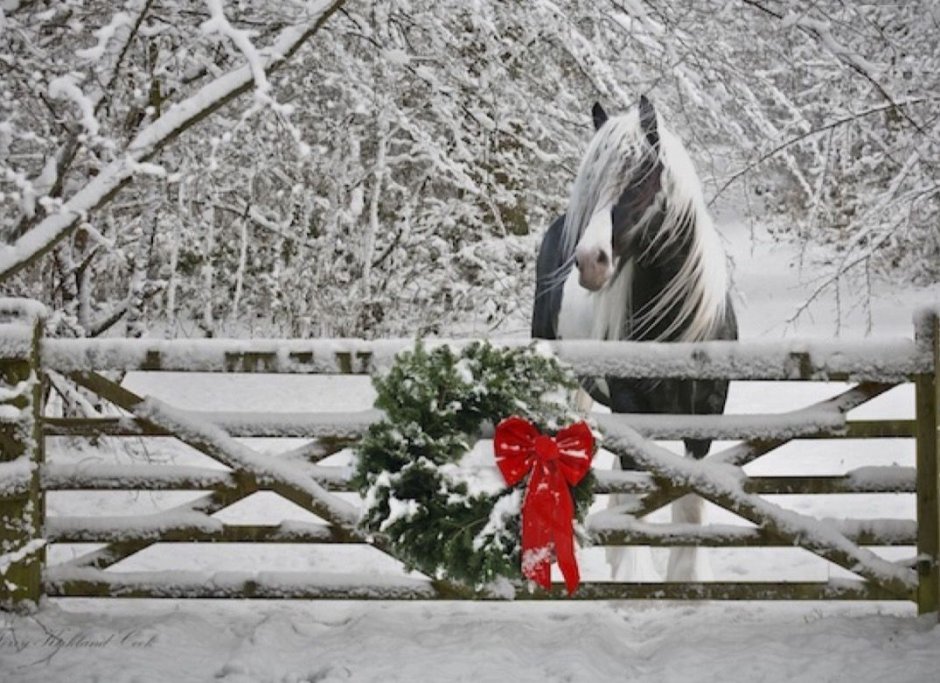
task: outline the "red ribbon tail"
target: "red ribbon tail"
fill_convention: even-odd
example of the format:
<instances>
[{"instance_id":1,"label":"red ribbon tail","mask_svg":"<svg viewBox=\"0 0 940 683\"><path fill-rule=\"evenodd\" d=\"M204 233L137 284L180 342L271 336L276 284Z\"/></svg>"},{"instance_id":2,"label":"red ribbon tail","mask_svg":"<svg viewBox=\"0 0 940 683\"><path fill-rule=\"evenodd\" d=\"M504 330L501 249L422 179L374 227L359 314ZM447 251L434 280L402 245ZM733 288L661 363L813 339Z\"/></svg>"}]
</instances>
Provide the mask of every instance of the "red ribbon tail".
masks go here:
<instances>
[{"instance_id":1,"label":"red ribbon tail","mask_svg":"<svg viewBox=\"0 0 940 683\"><path fill-rule=\"evenodd\" d=\"M563 529L560 524L555 529L555 553L561 574L565 579L565 587L568 591L568 595L574 595L578 589L578 585L581 581L581 573L578 569L578 561L574 553L574 529L571 523L571 517L568 517Z\"/></svg>"},{"instance_id":2,"label":"red ribbon tail","mask_svg":"<svg viewBox=\"0 0 940 683\"><path fill-rule=\"evenodd\" d=\"M574 548L574 533L572 520L573 502L569 493L566 489L556 509L555 515L554 534L555 548L557 563L564 578L566 589L569 597L576 592L580 582L580 575Z\"/></svg>"},{"instance_id":3,"label":"red ribbon tail","mask_svg":"<svg viewBox=\"0 0 940 683\"><path fill-rule=\"evenodd\" d=\"M546 527L537 519L533 520L531 514L527 520L524 512L522 540L522 575L547 590L551 588L551 582L550 571L552 559L552 537L551 530Z\"/></svg>"},{"instance_id":4,"label":"red ribbon tail","mask_svg":"<svg viewBox=\"0 0 940 683\"><path fill-rule=\"evenodd\" d=\"M538 466L533 472L528 484L522 508L522 575L548 591L551 586L551 565L553 558L553 542L555 535L552 525L551 504L551 492L547 489L546 472Z\"/></svg>"}]
</instances>

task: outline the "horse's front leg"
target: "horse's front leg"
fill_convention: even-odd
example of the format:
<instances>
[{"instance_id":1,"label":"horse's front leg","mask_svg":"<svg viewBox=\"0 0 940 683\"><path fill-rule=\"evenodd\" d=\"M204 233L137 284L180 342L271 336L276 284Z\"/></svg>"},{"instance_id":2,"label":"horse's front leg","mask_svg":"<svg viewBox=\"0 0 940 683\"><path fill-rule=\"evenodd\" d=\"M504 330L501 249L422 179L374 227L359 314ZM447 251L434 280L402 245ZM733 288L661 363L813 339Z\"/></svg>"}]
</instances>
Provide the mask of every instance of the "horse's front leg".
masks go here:
<instances>
[{"instance_id":1,"label":"horse's front leg","mask_svg":"<svg viewBox=\"0 0 940 683\"><path fill-rule=\"evenodd\" d=\"M630 582L659 582L663 577L654 560L652 550L649 546L624 546L622 547L608 547L605 554L607 563L610 567L612 580ZM641 402L640 395L629 382L613 378L606 378L610 399L609 406L614 413L636 413L649 412ZM639 505L638 494L610 494L608 502L608 511L628 514ZM613 458L612 469L639 470L636 462L627 455Z\"/></svg>"},{"instance_id":2,"label":"horse's front leg","mask_svg":"<svg viewBox=\"0 0 940 683\"><path fill-rule=\"evenodd\" d=\"M707 556L694 546L676 547L671 549L666 573L667 581L692 582L713 580L713 573ZM672 503L672 524L689 524L700 526L704 523L705 514L704 501L697 495L689 494ZM701 440L686 440L686 457L701 459L706 455L710 447L710 442Z\"/></svg>"}]
</instances>

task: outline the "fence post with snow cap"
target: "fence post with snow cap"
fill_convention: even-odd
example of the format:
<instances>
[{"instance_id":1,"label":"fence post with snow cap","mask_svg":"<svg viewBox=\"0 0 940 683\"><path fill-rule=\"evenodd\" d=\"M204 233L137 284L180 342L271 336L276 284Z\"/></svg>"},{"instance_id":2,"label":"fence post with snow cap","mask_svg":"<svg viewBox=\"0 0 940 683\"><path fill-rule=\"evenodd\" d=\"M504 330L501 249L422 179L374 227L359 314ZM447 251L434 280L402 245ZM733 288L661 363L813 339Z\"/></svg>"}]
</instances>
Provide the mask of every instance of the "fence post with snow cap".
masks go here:
<instances>
[{"instance_id":1,"label":"fence post with snow cap","mask_svg":"<svg viewBox=\"0 0 940 683\"><path fill-rule=\"evenodd\" d=\"M21 608L38 603L42 593L42 577L45 541L43 537L44 493L40 480L40 465L43 460L43 443L40 418L41 395L40 340L45 312L38 304L20 300L0 299L0 609Z\"/></svg>"},{"instance_id":2,"label":"fence post with snow cap","mask_svg":"<svg viewBox=\"0 0 940 683\"><path fill-rule=\"evenodd\" d=\"M933 358L932 372L919 374L915 377L917 430L916 443L918 550L917 566L919 582L917 597L919 613L937 612L940 619L940 461L940 380L940 307L920 311L915 318L916 330L916 344L920 352Z\"/></svg>"}]
</instances>

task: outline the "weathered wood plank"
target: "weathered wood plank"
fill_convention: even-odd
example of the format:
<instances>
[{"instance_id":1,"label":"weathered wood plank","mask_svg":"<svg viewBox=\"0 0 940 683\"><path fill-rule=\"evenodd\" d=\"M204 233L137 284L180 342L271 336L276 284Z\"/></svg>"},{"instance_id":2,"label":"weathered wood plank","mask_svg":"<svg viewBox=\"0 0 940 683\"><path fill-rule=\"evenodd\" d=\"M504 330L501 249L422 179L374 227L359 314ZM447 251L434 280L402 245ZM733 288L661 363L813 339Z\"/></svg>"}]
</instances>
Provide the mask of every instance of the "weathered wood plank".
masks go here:
<instances>
[{"instance_id":1,"label":"weathered wood plank","mask_svg":"<svg viewBox=\"0 0 940 683\"><path fill-rule=\"evenodd\" d=\"M792 494L813 495L840 494L903 493L916 493L916 470L911 468L887 466L882 468L861 468L845 475L784 476L748 477L742 485L746 493L788 495ZM875 477L864 474L873 470L886 470L885 480L880 481Z\"/></svg>"},{"instance_id":2,"label":"weathered wood plank","mask_svg":"<svg viewBox=\"0 0 940 683\"><path fill-rule=\"evenodd\" d=\"M938 461L940 457L940 312L932 311L917 322L917 342L932 351L934 358L934 367L931 372L920 374L915 378L917 426L916 464L917 470L917 517L919 533L917 555L921 558L917 565L919 588L917 596L919 613L937 612L940 619L940 489L940 465Z\"/></svg>"},{"instance_id":3,"label":"weathered wood plank","mask_svg":"<svg viewBox=\"0 0 940 683\"><path fill-rule=\"evenodd\" d=\"M900 382L931 369L933 360L906 338L887 341L764 341L679 343L554 341L541 343L586 376L613 376L643 378L682 378L752 380L795 380ZM43 362L46 367L66 374L91 370L296 373L307 374L368 374L390 364L398 352L414 347L411 339L366 341L358 339L310 340L177 340L121 339L82 340L54 339L44 345ZM456 347L468 345L469 341L425 340L428 346L446 344ZM530 340L509 340L501 343L511 346L529 345Z\"/></svg>"},{"instance_id":4,"label":"weathered wood plank","mask_svg":"<svg viewBox=\"0 0 940 683\"><path fill-rule=\"evenodd\" d=\"M337 533L329 525L288 522L277 525L228 525L207 516L194 522L190 519L192 514L159 514L122 517L51 517L46 520L46 540L51 543L212 542L307 543L356 543L353 539ZM593 543L600 545L646 545L658 547L685 546L720 547L792 547L791 543L755 528L726 525L706 525L654 524L636 521L626 525L613 521L607 522L602 518L588 521L588 529ZM894 546L914 545L917 539L915 522L907 520L879 520L885 528L882 532L877 526L848 526L844 532L847 538L861 545Z\"/></svg>"},{"instance_id":5,"label":"weathered wood plank","mask_svg":"<svg viewBox=\"0 0 940 683\"><path fill-rule=\"evenodd\" d=\"M232 471L199 467L145 464L124 465L78 464L47 463L42 469L41 477L45 490L140 490L153 491L176 490L213 490L237 485Z\"/></svg>"},{"instance_id":6,"label":"weathered wood plank","mask_svg":"<svg viewBox=\"0 0 940 683\"><path fill-rule=\"evenodd\" d=\"M381 419L382 412L374 410L365 410L352 413L268 413L210 412L190 411L191 417L223 429L232 436L240 437L287 438L323 438L333 442L342 441L348 445L354 443L365 434L371 424ZM173 436L168 431L132 417L72 418L47 417L43 421L44 434L48 436Z\"/></svg>"},{"instance_id":7,"label":"weathered wood plank","mask_svg":"<svg viewBox=\"0 0 940 683\"><path fill-rule=\"evenodd\" d=\"M519 586L511 595L466 591L455 592L432 581L391 577L383 583L374 576L337 576L306 573L264 573L260 574L167 572L141 574L104 572L63 573L50 570L44 580L45 592L52 597L97 597L205 599L209 598L398 600L435 600L472 599L489 601L566 599L563 584L553 584L552 590L531 589ZM764 582L644 583L583 582L571 600L635 600L639 599L706 600L904 600L911 596L893 594L866 582L847 580L833 580L828 582Z\"/></svg>"},{"instance_id":8,"label":"weathered wood plank","mask_svg":"<svg viewBox=\"0 0 940 683\"><path fill-rule=\"evenodd\" d=\"M653 599L658 600L888 600L910 600L912 595L891 593L865 581L832 581L826 582L736 582L638 583L591 582L583 583L572 599L581 600ZM563 585L556 585L551 592L545 592L515 595L515 600L555 598L561 598L565 595Z\"/></svg>"},{"instance_id":9,"label":"weathered wood plank","mask_svg":"<svg viewBox=\"0 0 940 683\"><path fill-rule=\"evenodd\" d=\"M54 567L46 572L44 583L47 594L56 597L85 597L210 598L316 599L397 600L433 599L437 597L434 586L427 580L391 576L387 578L366 574L319 574L311 572L265 572L257 574L238 572L219 572L211 574L179 571L122 573L84 569L63 571Z\"/></svg>"},{"instance_id":10,"label":"weathered wood plank","mask_svg":"<svg viewBox=\"0 0 940 683\"><path fill-rule=\"evenodd\" d=\"M53 517L47 519L46 539L51 543L137 543L141 542L164 543L231 543L328 544L353 542L348 536L335 533L334 528L327 525L291 522L278 525L231 525L219 523L211 526L187 524L184 519L177 523L158 520L138 519L57 518Z\"/></svg>"},{"instance_id":11,"label":"weathered wood plank","mask_svg":"<svg viewBox=\"0 0 940 683\"><path fill-rule=\"evenodd\" d=\"M915 420L882 420L848 421L839 413L813 417L808 410L779 414L719 415L698 415L692 416L619 414L594 416L601 429L608 424L625 423L648 438L659 440L678 440L688 438L721 440L906 438L915 436ZM369 426L382 418L381 411L367 410L349 414L326 413L217 413L192 411L191 416L223 429L233 437L286 438L318 438L332 445L351 446L366 433ZM139 437L146 436L173 436L169 432L132 417L75 418L45 417L42 422L44 435L78 437L109 436ZM828 426L824 428L819 424L822 416Z\"/></svg>"},{"instance_id":12,"label":"weathered wood plank","mask_svg":"<svg viewBox=\"0 0 940 683\"><path fill-rule=\"evenodd\" d=\"M32 330L30 326L18 321L13 323L0 323L0 366L6 367L18 361L29 361L32 348Z\"/></svg>"},{"instance_id":13,"label":"weathered wood plank","mask_svg":"<svg viewBox=\"0 0 940 683\"><path fill-rule=\"evenodd\" d=\"M42 480L45 490L143 490L154 491L177 490L214 490L237 485L235 473L230 471L197 467L143 464L137 465L72 465L49 463L42 468ZM303 468L313 479L328 490L346 491L352 474L350 467L313 465L304 462Z\"/></svg>"},{"instance_id":14,"label":"weathered wood plank","mask_svg":"<svg viewBox=\"0 0 940 683\"><path fill-rule=\"evenodd\" d=\"M42 395L42 376L39 364L39 355L43 321L42 310L26 306L21 309L9 305L12 300L1 300L0 308L9 315L16 315L23 324L15 326L29 335L29 351L25 357L9 358L16 355L6 342L6 338L0 338L0 346L6 348L7 359L0 362L0 464L3 476L0 487L0 580L0 608L19 608L38 605L41 595L41 574L45 556L45 542L42 531L45 512L45 493L40 484L39 469L44 459L44 446L40 426Z\"/></svg>"},{"instance_id":15,"label":"weathered wood plank","mask_svg":"<svg viewBox=\"0 0 940 683\"><path fill-rule=\"evenodd\" d=\"M768 495L784 495L869 494L876 493L891 494L916 492L916 469L894 466L857 468L844 475L784 476L751 476L743 481L744 492ZM618 470L596 470L595 474L597 481L593 491L597 494L642 494L663 496L655 501L666 499L673 500L673 493L666 493L658 486L656 478L645 472L626 472ZM644 517L651 506L648 498L644 497L636 514ZM881 478L875 475L875 471L885 471Z\"/></svg>"},{"instance_id":16,"label":"weathered wood plank","mask_svg":"<svg viewBox=\"0 0 940 683\"><path fill-rule=\"evenodd\" d=\"M125 465L76 465L48 462L41 469L42 486L46 490L200 490L209 491L236 484L232 471L197 467L143 464ZM749 493L772 494L787 494L916 493L916 470L912 468L889 466L860 468L844 475L788 476L749 477L744 483L744 490ZM627 493L642 494L658 491L654 478L649 473L614 470L594 470L597 481L594 490L596 494ZM327 466L302 463L313 479L330 491L350 491L351 468L344 466Z\"/></svg>"},{"instance_id":17,"label":"weathered wood plank","mask_svg":"<svg viewBox=\"0 0 940 683\"><path fill-rule=\"evenodd\" d=\"M596 545L669 547L690 546L723 548L732 547L793 547L792 541L775 535L764 529L732 525L694 525L690 524L652 523L606 512L602 512L587 518L587 528L591 539ZM911 546L917 544L917 525L911 520L873 520L869 523L851 521L836 526L846 538L859 545L874 546Z\"/></svg>"}]
</instances>

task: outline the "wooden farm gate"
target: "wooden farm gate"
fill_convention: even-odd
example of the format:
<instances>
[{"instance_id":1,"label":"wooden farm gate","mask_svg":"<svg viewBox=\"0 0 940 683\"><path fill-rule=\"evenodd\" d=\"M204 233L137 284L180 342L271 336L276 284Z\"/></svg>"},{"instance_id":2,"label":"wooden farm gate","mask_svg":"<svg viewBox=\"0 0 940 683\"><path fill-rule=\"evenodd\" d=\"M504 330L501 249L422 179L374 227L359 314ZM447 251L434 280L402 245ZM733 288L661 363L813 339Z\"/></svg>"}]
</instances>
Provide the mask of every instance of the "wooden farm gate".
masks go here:
<instances>
[{"instance_id":1,"label":"wooden farm gate","mask_svg":"<svg viewBox=\"0 0 940 683\"><path fill-rule=\"evenodd\" d=\"M158 542L366 543L388 552L381 537L367 538L356 528L358 508L333 493L348 487L348 469L317 464L320 459L356 442L376 413L237 416L188 412L132 392L108 376L132 371L367 374L385 366L409 341L313 340L208 340L196 341L43 339L42 308L25 300L0 301L0 575L0 602L8 606L48 596L215 597L388 599L498 599L446 581L266 572L259 574L165 572L158 576L109 571L114 564ZM916 601L920 612L938 611L940 538L938 499L938 410L940 342L939 309L918 313L914 340L842 342L714 342L698 344L552 342L555 353L585 376L720 378L732 380L832 381L852 382L844 393L803 409L776 415L670 417L625 415L596 416L609 451L632 455L648 473L598 471L598 493L641 493L643 507L633 516L602 516L588 528L599 545L800 546L854 573L859 579L810 582L582 583L576 599L684 598L691 599L867 599ZM837 476L789 477L746 476L741 467L795 439L875 439L916 438L916 468L884 466ZM172 436L225 465L227 470L156 465L68 466L44 463L44 438L51 436L95 437L102 436ZM126 519L46 517L43 504L46 490L204 490L196 501L128 523ZM763 494L916 493L917 520L818 520L775 506ZM262 489L274 492L325 520L325 524L231 525L212 515ZM754 526L703 526L639 523L635 520L691 492L751 522ZM48 389L67 393L76 384L121 409L123 417L59 418L42 413ZM916 420L847 420L846 413L901 383L916 384ZM289 436L313 439L302 460L261 455L235 439L250 436ZM675 456L652 441L685 437L731 440L738 443L696 462ZM56 566L45 566L45 546L52 543L104 543L104 547ZM917 546L917 555L908 562L888 562L864 546ZM561 596L564 590L535 591L519 586L516 599L538 599Z\"/></svg>"}]
</instances>

